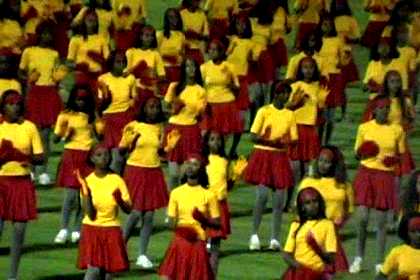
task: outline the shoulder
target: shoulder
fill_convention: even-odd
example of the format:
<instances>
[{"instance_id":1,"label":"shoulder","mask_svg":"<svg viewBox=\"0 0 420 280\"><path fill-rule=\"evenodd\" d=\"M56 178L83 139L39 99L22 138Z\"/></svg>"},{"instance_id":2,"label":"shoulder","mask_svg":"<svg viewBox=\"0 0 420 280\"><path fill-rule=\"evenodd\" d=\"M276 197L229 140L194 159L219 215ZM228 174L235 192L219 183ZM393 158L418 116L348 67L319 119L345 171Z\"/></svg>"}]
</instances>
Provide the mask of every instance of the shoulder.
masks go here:
<instances>
[{"instance_id":1,"label":"shoulder","mask_svg":"<svg viewBox=\"0 0 420 280\"><path fill-rule=\"evenodd\" d=\"M31 121L25 119L20 125L20 127L21 127L32 132L38 132L38 130L35 124Z\"/></svg>"}]
</instances>

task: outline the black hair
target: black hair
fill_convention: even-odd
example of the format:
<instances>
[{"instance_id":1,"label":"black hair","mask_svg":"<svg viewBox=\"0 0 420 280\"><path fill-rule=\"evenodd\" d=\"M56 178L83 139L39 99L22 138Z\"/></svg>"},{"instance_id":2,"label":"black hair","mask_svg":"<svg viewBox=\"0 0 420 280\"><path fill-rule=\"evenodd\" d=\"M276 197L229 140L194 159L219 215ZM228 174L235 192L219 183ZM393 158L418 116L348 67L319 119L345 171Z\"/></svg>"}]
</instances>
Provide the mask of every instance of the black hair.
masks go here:
<instances>
[{"instance_id":1,"label":"black hair","mask_svg":"<svg viewBox=\"0 0 420 280\"><path fill-rule=\"evenodd\" d=\"M209 182L208 176L206 170L204 162L203 164L202 162L199 170L198 173L198 184L202 186L204 188L208 188ZM185 173L183 175L180 181L182 183L180 184L184 184L187 183L188 179Z\"/></svg>"},{"instance_id":2,"label":"black hair","mask_svg":"<svg viewBox=\"0 0 420 280\"><path fill-rule=\"evenodd\" d=\"M100 1L94 0L89 0L89 1L86 6L91 9L97 9L95 8L103 9L109 11L113 10L112 9L111 5L110 0L103 0L102 3L102 4L98 2Z\"/></svg>"},{"instance_id":3,"label":"black hair","mask_svg":"<svg viewBox=\"0 0 420 280\"><path fill-rule=\"evenodd\" d=\"M165 121L165 117L164 113L162 109L162 105L160 99L159 99L156 97L150 97L140 104L138 113L137 117L137 121L140 122L146 122L146 115L145 110L147 102L152 98L155 98L159 103L159 112L157 117L154 123L152 124L156 124L161 123Z\"/></svg>"},{"instance_id":4,"label":"black hair","mask_svg":"<svg viewBox=\"0 0 420 280\"><path fill-rule=\"evenodd\" d=\"M187 59L184 59L181 65L181 73L179 83L176 85L175 90L175 96L179 96L185 88L187 85L186 63ZM189 60L193 61L194 64L196 68L195 67L195 72L194 79L195 83L201 86L203 86L203 81L200 69L200 66L197 61L191 58Z\"/></svg>"},{"instance_id":5,"label":"black hair","mask_svg":"<svg viewBox=\"0 0 420 280\"><path fill-rule=\"evenodd\" d=\"M270 94L270 102L272 102L273 101L275 96L282 93L286 92L290 94L292 91L292 87L291 89L290 83L283 81L278 81L280 82L273 83L271 87ZM281 91L280 89L281 86Z\"/></svg>"},{"instance_id":6,"label":"black hair","mask_svg":"<svg viewBox=\"0 0 420 280\"><path fill-rule=\"evenodd\" d=\"M87 92L88 94L84 99L86 103L86 106L84 111L80 111L88 115L88 121L89 123L93 123L95 119L95 101L94 96L90 87L86 85L77 85L72 88L68 100L66 104L66 109L70 111L78 112L80 110L77 108L76 101L77 93L79 90L83 90Z\"/></svg>"},{"instance_id":7,"label":"black hair","mask_svg":"<svg viewBox=\"0 0 420 280\"><path fill-rule=\"evenodd\" d=\"M51 41L49 42L50 44L48 47L52 49L54 49L54 27L55 23L51 20L45 20L38 24L38 25L36 28L36 45L39 45L41 41L42 32L43 33L47 31L51 34Z\"/></svg>"},{"instance_id":8,"label":"black hair","mask_svg":"<svg viewBox=\"0 0 420 280\"><path fill-rule=\"evenodd\" d=\"M312 77L311 82L318 81L320 81L321 75L317 64L315 60L311 57L308 57L301 59L298 65L296 79L296 81L303 81L304 79L304 75L302 71L302 65L304 60L309 58L310 59L311 59L314 65L314 72Z\"/></svg>"},{"instance_id":9,"label":"black hair","mask_svg":"<svg viewBox=\"0 0 420 280\"><path fill-rule=\"evenodd\" d=\"M4 70L7 70L2 73L1 71L0 73L0 78L7 79L18 79L17 73L18 73L19 60L19 56L15 55L12 55L0 54L1 59L4 59L4 63L7 64L7 69Z\"/></svg>"},{"instance_id":10,"label":"black hair","mask_svg":"<svg viewBox=\"0 0 420 280\"><path fill-rule=\"evenodd\" d=\"M302 51L307 52L311 52L311 51L315 52L319 52L322 46L322 36L319 31L319 29L317 29L317 32L312 33L308 33L303 39L301 45L301 47ZM313 38L315 41L315 45L314 47L310 46L310 42Z\"/></svg>"},{"instance_id":11,"label":"black hair","mask_svg":"<svg viewBox=\"0 0 420 280\"><path fill-rule=\"evenodd\" d=\"M171 26L170 27L169 17L169 13L174 11L178 18L178 23L174 30L178 31L182 31L183 29L183 24L181 16L179 10L175 8L168 8L165 12L164 16L163 29L163 35L167 38L171 37L170 36Z\"/></svg>"},{"instance_id":12,"label":"black hair","mask_svg":"<svg viewBox=\"0 0 420 280\"><path fill-rule=\"evenodd\" d=\"M143 33L146 28L150 28L153 29L153 37L154 37L152 42L151 43L150 48L153 49L157 48L158 44L157 45L156 31L154 27L150 25L146 25L144 26L143 26L140 33L139 32L139 37L134 41L136 41L134 45L135 48L142 48L143 44L143 40L142 39Z\"/></svg>"},{"instance_id":13,"label":"black hair","mask_svg":"<svg viewBox=\"0 0 420 280\"><path fill-rule=\"evenodd\" d=\"M317 29L319 29L319 31L315 31L322 35L322 37L326 36L329 37L333 37L337 36L337 31L335 25L334 17L330 14L324 14L321 18L321 19L318 25ZM330 21L331 24L329 33L325 34L324 33L322 29L322 26L325 21Z\"/></svg>"},{"instance_id":14,"label":"black hair","mask_svg":"<svg viewBox=\"0 0 420 280\"><path fill-rule=\"evenodd\" d=\"M79 34L86 40L89 34L88 35L87 27L85 21L86 17L89 15L93 14L95 15L97 19L97 23L96 28L94 31L95 34L98 34L99 30L99 18L97 12L93 9L89 9L87 13L85 14L84 18L79 25L78 24L76 28L75 26L75 31L78 35Z\"/></svg>"},{"instance_id":15,"label":"black hair","mask_svg":"<svg viewBox=\"0 0 420 280\"><path fill-rule=\"evenodd\" d=\"M331 2L330 9L330 13L334 18L340 16L346 15L348 16L352 16L352 12L347 0L334 0ZM340 2L340 4L336 3L339 2Z\"/></svg>"},{"instance_id":16,"label":"black hair","mask_svg":"<svg viewBox=\"0 0 420 280\"><path fill-rule=\"evenodd\" d=\"M216 41L220 41L223 45L223 47L218 44L217 45L218 48L221 53L220 58L218 59L225 60L226 60L227 56L226 52L229 45L229 41L228 38L224 37L221 37L221 38L210 40L207 45L207 53L209 49L209 48L212 43Z\"/></svg>"},{"instance_id":17,"label":"black hair","mask_svg":"<svg viewBox=\"0 0 420 280\"><path fill-rule=\"evenodd\" d=\"M388 25L394 26L401 23L407 23L409 22L409 18L402 18L399 14L400 10L404 8L408 9L409 12L411 7L410 1L402 0L397 2L391 12L390 17L388 23Z\"/></svg>"},{"instance_id":18,"label":"black hair","mask_svg":"<svg viewBox=\"0 0 420 280\"><path fill-rule=\"evenodd\" d=\"M0 20L4 19L8 19L13 20L19 22L20 25L22 25L22 20L19 13L13 10L10 6L10 0L4 0L2 4L0 6Z\"/></svg>"},{"instance_id":19,"label":"black hair","mask_svg":"<svg viewBox=\"0 0 420 280\"><path fill-rule=\"evenodd\" d=\"M272 24L274 15L274 8L273 4L271 0L259 0L251 12L251 16L257 18L257 22L262 25L268 25Z\"/></svg>"},{"instance_id":20,"label":"black hair","mask_svg":"<svg viewBox=\"0 0 420 280\"><path fill-rule=\"evenodd\" d=\"M417 210L418 205L420 205L420 196L417 190L417 181L420 175L420 170L416 170L411 174L403 195L401 201L402 211L404 215L411 212L416 212Z\"/></svg>"},{"instance_id":21,"label":"black hair","mask_svg":"<svg viewBox=\"0 0 420 280\"><path fill-rule=\"evenodd\" d=\"M17 94L20 95L16 90L13 90L9 89L11 90L6 90L3 94L0 99L0 113L3 114L5 113L4 108L6 104L5 102L8 96ZM23 116L23 115L25 111L25 106L23 98L19 103L20 107L19 116Z\"/></svg>"},{"instance_id":22,"label":"black hair","mask_svg":"<svg viewBox=\"0 0 420 280\"><path fill-rule=\"evenodd\" d=\"M108 71L112 71L113 67L114 67L114 63L117 55L122 55L123 58L125 62L125 65L127 65L127 59L126 55L122 52L117 50L115 50L111 52L106 62L107 62L106 65Z\"/></svg>"},{"instance_id":23,"label":"black hair","mask_svg":"<svg viewBox=\"0 0 420 280\"><path fill-rule=\"evenodd\" d=\"M348 176L347 178L347 173L344 156L343 154L337 146L330 145L326 145L321 148L321 150L326 149L330 150L333 154L332 164L328 175L335 178L336 181L341 184L346 183ZM318 161L315 161L314 168L314 177L317 178L321 178L322 176L319 171Z\"/></svg>"},{"instance_id":24,"label":"black hair","mask_svg":"<svg viewBox=\"0 0 420 280\"><path fill-rule=\"evenodd\" d=\"M218 151L217 150L217 155L226 158L225 145L225 141L223 135L222 135L219 133L218 132L209 130L210 131L207 131L203 138L203 156L207 159L210 154L210 148L208 143L210 138L210 135L213 133L218 133L220 136L221 140L221 144Z\"/></svg>"},{"instance_id":25,"label":"black hair","mask_svg":"<svg viewBox=\"0 0 420 280\"><path fill-rule=\"evenodd\" d=\"M285 11L288 16L289 14L289 9L288 0L273 0L273 2L275 6L275 12L280 6Z\"/></svg>"},{"instance_id":26,"label":"black hair","mask_svg":"<svg viewBox=\"0 0 420 280\"><path fill-rule=\"evenodd\" d=\"M245 17L239 18L241 17L237 15L236 14L230 22L229 27L229 34L232 35L239 35L236 28L237 22L240 20L245 20L245 28L244 33L240 38L250 39L253 35L251 23L249 17Z\"/></svg>"},{"instance_id":27,"label":"black hair","mask_svg":"<svg viewBox=\"0 0 420 280\"><path fill-rule=\"evenodd\" d=\"M408 234L409 230L408 226L411 219L416 218L420 218L420 213L418 212L410 212L403 216L400 222L397 234L398 234L398 237L403 240L405 244L409 245L411 242Z\"/></svg>"},{"instance_id":28,"label":"black hair","mask_svg":"<svg viewBox=\"0 0 420 280\"><path fill-rule=\"evenodd\" d=\"M380 59L380 55L378 49L379 51L379 46L384 43L388 45L390 47L390 51L388 57L390 59L394 59L399 57L400 55L400 54L397 48L395 41L391 40L390 42L381 41L375 46L371 49L370 55L370 59L372 60L379 61Z\"/></svg>"}]
</instances>

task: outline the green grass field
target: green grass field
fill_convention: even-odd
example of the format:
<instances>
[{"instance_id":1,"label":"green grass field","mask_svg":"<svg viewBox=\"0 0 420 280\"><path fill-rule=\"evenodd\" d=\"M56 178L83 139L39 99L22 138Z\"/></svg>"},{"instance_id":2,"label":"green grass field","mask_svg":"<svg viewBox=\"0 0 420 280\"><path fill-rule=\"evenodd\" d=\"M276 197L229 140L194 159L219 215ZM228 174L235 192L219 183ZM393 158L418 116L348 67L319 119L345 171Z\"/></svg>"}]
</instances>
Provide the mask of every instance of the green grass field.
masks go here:
<instances>
[{"instance_id":1,"label":"green grass field","mask_svg":"<svg viewBox=\"0 0 420 280\"><path fill-rule=\"evenodd\" d=\"M57 188L37 187L39 219L29 224L26 239L26 243L20 269L20 279L83 279L83 272L76 269L77 245L56 246L52 242L60 226L60 212L62 200L62 190ZM246 185L239 185L230 194L229 198L233 217L232 222L233 233L228 240L222 243L222 251L218 279L278 279L286 267L279 253L266 250L257 253L248 251L248 241L251 229L252 210L254 202L254 187ZM332 143L342 148L345 154L351 181L357 166L352 150L356 131L367 97L358 87L348 88L349 106L349 119L337 125L333 138ZM154 233L151 239L149 254L155 263L159 263L162 259L171 237L171 232L165 228L163 211L159 211L156 216ZM129 255L132 269L128 272L121 275L121 279L158 279L155 271L140 271L134 264L138 254L138 236L129 241ZM373 233L369 236L365 266L369 270L355 276L346 274L337 276L337 279L373 279L375 237ZM179 3L175 0L154 0L149 2L150 22L160 28L165 8ZM5 279L9 263L8 258L11 229L10 224L6 224L3 238L0 242L0 279ZM354 219L352 218L343 231L345 249L351 261L354 255L356 238ZM362 9L362 0L349 1L363 31L367 20L367 15ZM355 58L363 76L368 58L368 50L356 46L355 53ZM411 137L411 149L414 153L416 161L420 163L420 132L418 128ZM268 246L270 214L266 214L261 229L260 236L263 246ZM248 155L252 147L247 136L244 136L239 149L242 154ZM59 159L61 147L56 145L51 163L51 172L55 174L55 169ZM400 241L393 235L389 235L388 249ZM289 216L282 228L282 234L283 240L289 228ZM289 46L293 42L290 38Z\"/></svg>"}]
</instances>

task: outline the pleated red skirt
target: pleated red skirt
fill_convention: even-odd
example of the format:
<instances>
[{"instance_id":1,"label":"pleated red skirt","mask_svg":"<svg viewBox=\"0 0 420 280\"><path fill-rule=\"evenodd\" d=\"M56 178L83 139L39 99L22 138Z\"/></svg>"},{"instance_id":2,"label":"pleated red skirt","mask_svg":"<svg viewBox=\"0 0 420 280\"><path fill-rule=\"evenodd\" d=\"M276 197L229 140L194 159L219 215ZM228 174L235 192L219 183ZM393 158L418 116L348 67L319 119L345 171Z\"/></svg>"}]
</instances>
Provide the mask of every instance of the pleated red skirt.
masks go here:
<instances>
[{"instance_id":1,"label":"pleated red skirt","mask_svg":"<svg viewBox=\"0 0 420 280\"><path fill-rule=\"evenodd\" d=\"M361 38L361 44L367 48L371 48L375 47L379 43L381 39L382 33L387 24L387 21L369 21L364 33Z\"/></svg>"},{"instance_id":2,"label":"pleated red skirt","mask_svg":"<svg viewBox=\"0 0 420 280\"><path fill-rule=\"evenodd\" d=\"M286 152L265 150L257 148L255 148L252 153L247 166L244 172L244 180L249 183L255 185L262 185L276 189L283 189L291 187L294 185L293 173L289 163L289 159Z\"/></svg>"},{"instance_id":3,"label":"pleated red skirt","mask_svg":"<svg viewBox=\"0 0 420 280\"><path fill-rule=\"evenodd\" d=\"M81 232L81 238L79 242L79 251L77 268L82 269L86 269L91 266L103 269L107 272L112 273L126 271L129 267L129 262L125 245L120 227L107 227L95 226L83 224Z\"/></svg>"},{"instance_id":4,"label":"pleated red skirt","mask_svg":"<svg viewBox=\"0 0 420 280\"><path fill-rule=\"evenodd\" d=\"M217 229L209 229L207 233L210 238L218 238L227 239L228 235L232 234L231 233L230 214L229 206L226 198L223 200L218 200L220 212L220 229L216 230Z\"/></svg>"},{"instance_id":5,"label":"pleated red skirt","mask_svg":"<svg viewBox=\"0 0 420 280\"><path fill-rule=\"evenodd\" d=\"M347 99L345 93L346 83L346 79L343 74L344 73L335 73L329 75L328 87L330 91L326 99L326 106L330 108L334 108L342 106L346 104L347 103Z\"/></svg>"},{"instance_id":6,"label":"pleated red skirt","mask_svg":"<svg viewBox=\"0 0 420 280\"><path fill-rule=\"evenodd\" d=\"M316 30L318 25L316 23L312 23L302 22L300 23L299 23L295 41L295 47L297 50L301 50L301 46L303 41L311 34Z\"/></svg>"},{"instance_id":7,"label":"pleated red skirt","mask_svg":"<svg viewBox=\"0 0 420 280\"><path fill-rule=\"evenodd\" d=\"M236 99L237 107L239 110L243 111L248 109L250 105L249 91L248 88L249 85L247 76L238 76L240 87L239 94Z\"/></svg>"},{"instance_id":8,"label":"pleated red skirt","mask_svg":"<svg viewBox=\"0 0 420 280\"><path fill-rule=\"evenodd\" d=\"M346 83L350 83L352 82L359 81L360 77L358 68L353 59L354 58L352 58L349 63L341 68L341 72L344 78Z\"/></svg>"},{"instance_id":9,"label":"pleated red skirt","mask_svg":"<svg viewBox=\"0 0 420 280\"><path fill-rule=\"evenodd\" d=\"M275 64L273 60L273 57L270 50L266 49L261 52L259 56L258 62L258 66L257 79L260 83L270 83L274 81L275 75Z\"/></svg>"},{"instance_id":10,"label":"pleated red skirt","mask_svg":"<svg viewBox=\"0 0 420 280\"><path fill-rule=\"evenodd\" d=\"M202 141L201 132L200 128L198 124L192 125L188 125L168 124L165 130L164 142L163 144L165 147L166 143L167 135L173 130L175 129L179 131L181 136L176 146L173 150L168 153L166 157L168 161L175 162L181 164L187 159L188 155L193 154L201 153L202 147Z\"/></svg>"},{"instance_id":11,"label":"pleated red skirt","mask_svg":"<svg viewBox=\"0 0 420 280\"><path fill-rule=\"evenodd\" d=\"M229 23L228 19L213 19L210 21L209 32L210 39L218 39L226 37L228 35L229 27Z\"/></svg>"},{"instance_id":12,"label":"pleated red skirt","mask_svg":"<svg viewBox=\"0 0 420 280\"><path fill-rule=\"evenodd\" d=\"M123 177L127 185L133 205L133 209L140 211L153 211L167 206L169 198L168 196L167 187L161 167L151 168L141 167L126 165Z\"/></svg>"},{"instance_id":13,"label":"pleated red skirt","mask_svg":"<svg viewBox=\"0 0 420 280\"><path fill-rule=\"evenodd\" d=\"M170 82L177 82L180 80L181 76L181 66L165 66L166 79Z\"/></svg>"},{"instance_id":14,"label":"pleated red skirt","mask_svg":"<svg viewBox=\"0 0 420 280\"><path fill-rule=\"evenodd\" d=\"M390 171L384 171L370 168L360 165L357 172L354 183L355 195L355 201L357 205L365 206L369 208L374 208L380 210L398 209L398 202L394 172Z\"/></svg>"},{"instance_id":15,"label":"pleated red skirt","mask_svg":"<svg viewBox=\"0 0 420 280\"><path fill-rule=\"evenodd\" d=\"M121 139L123 130L126 125L133 120L133 114L129 109L128 111L115 113L107 113L103 115L103 119L105 124L104 131L104 141L105 145L109 148L113 148L118 147Z\"/></svg>"},{"instance_id":16,"label":"pleated red skirt","mask_svg":"<svg viewBox=\"0 0 420 280\"><path fill-rule=\"evenodd\" d=\"M291 160L298 160L307 162L315 159L318 157L320 149L320 143L317 131L315 126L297 124L298 132L298 143L289 146L288 154Z\"/></svg>"},{"instance_id":17,"label":"pleated red skirt","mask_svg":"<svg viewBox=\"0 0 420 280\"><path fill-rule=\"evenodd\" d=\"M215 131L223 135L226 135L234 133L243 133L244 121L239 110L235 101L226 103L210 103L206 106L209 106L207 112L204 117L201 123L201 128L204 130L210 130Z\"/></svg>"},{"instance_id":18,"label":"pleated red skirt","mask_svg":"<svg viewBox=\"0 0 420 280\"><path fill-rule=\"evenodd\" d=\"M286 66L288 63L288 58L287 47L283 39L284 38L279 38L275 43L270 46L270 49L274 64L276 68L283 66Z\"/></svg>"},{"instance_id":19,"label":"pleated red skirt","mask_svg":"<svg viewBox=\"0 0 420 280\"><path fill-rule=\"evenodd\" d=\"M42 86L32 85L27 93L26 106L25 118L33 122L39 127L44 128L48 128L52 127L55 123L59 114L63 108L63 104L59 94L56 86Z\"/></svg>"},{"instance_id":20,"label":"pleated red skirt","mask_svg":"<svg viewBox=\"0 0 420 280\"><path fill-rule=\"evenodd\" d=\"M61 161L59 165L59 169L57 175L57 185L60 187L78 189L81 187L75 175L75 171L78 170L81 172L82 177L88 176L93 170L93 166L89 162L89 151L77 150L69 149L65 149L63 153Z\"/></svg>"},{"instance_id":21,"label":"pleated red skirt","mask_svg":"<svg viewBox=\"0 0 420 280\"><path fill-rule=\"evenodd\" d=\"M296 269L291 267L290 266L286 272L285 272L281 278L283 280L325 280L324 274L320 272L318 272L306 267L301 267Z\"/></svg>"},{"instance_id":22,"label":"pleated red skirt","mask_svg":"<svg viewBox=\"0 0 420 280\"><path fill-rule=\"evenodd\" d=\"M209 261L209 256L206 250L206 244L203 240L190 241L176 233L166 252L164 259L159 269L158 274L161 276L165 276L172 280L178 279L191 280L195 279L206 280L210 280L215 279Z\"/></svg>"},{"instance_id":23,"label":"pleated red skirt","mask_svg":"<svg viewBox=\"0 0 420 280\"><path fill-rule=\"evenodd\" d=\"M26 222L37 218L36 198L35 187L29 176L0 176L0 216L2 220L17 222Z\"/></svg>"}]
</instances>

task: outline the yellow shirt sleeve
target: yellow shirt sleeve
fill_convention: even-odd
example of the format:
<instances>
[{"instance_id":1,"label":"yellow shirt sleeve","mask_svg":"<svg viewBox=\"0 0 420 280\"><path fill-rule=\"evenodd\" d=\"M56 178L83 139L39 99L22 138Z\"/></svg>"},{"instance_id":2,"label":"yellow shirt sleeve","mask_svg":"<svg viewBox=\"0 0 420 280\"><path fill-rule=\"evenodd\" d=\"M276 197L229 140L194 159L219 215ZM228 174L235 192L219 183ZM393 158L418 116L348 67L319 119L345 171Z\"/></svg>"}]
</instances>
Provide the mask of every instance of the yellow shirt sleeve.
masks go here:
<instances>
[{"instance_id":1,"label":"yellow shirt sleeve","mask_svg":"<svg viewBox=\"0 0 420 280\"><path fill-rule=\"evenodd\" d=\"M79 48L80 47L81 39L79 36L73 36L70 40L69 44L68 51L67 59L76 62L76 59Z\"/></svg>"},{"instance_id":2,"label":"yellow shirt sleeve","mask_svg":"<svg viewBox=\"0 0 420 280\"><path fill-rule=\"evenodd\" d=\"M329 253L333 253L337 252L337 241L336 232L334 226L335 225L331 222L332 223L327 223L325 224L326 230L325 228L326 233L325 244L325 251Z\"/></svg>"},{"instance_id":3,"label":"yellow shirt sleeve","mask_svg":"<svg viewBox=\"0 0 420 280\"><path fill-rule=\"evenodd\" d=\"M382 268L381 271L382 273L386 275L390 275L393 271L394 272L398 270L398 264L400 256L400 247L395 247L397 248L393 248L386 258Z\"/></svg>"},{"instance_id":4,"label":"yellow shirt sleeve","mask_svg":"<svg viewBox=\"0 0 420 280\"><path fill-rule=\"evenodd\" d=\"M61 112L58 117L56 122L54 130L54 134L61 137L66 133L65 128L66 128L68 124L68 120L67 113L63 112Z\"/></svg>"},{"instance_id":5,"label":"yellow shirt sleeve","mask_svg":"<svg viewBox=\"0 0 420 280\"><path fill-rule=\"evenodd\" d=\"M295 222L292 222L289 231L284 247L284 251L288 253L292 253L295 251L296 245L296 231L299 226L299 223Z\"/></svg>"},{"instance_id":6,"label":"yellow shirt sleeve","mask_svg":"<svg viewBox=\"0 0 420 280\"><path fill-rule=\"evenodd\" d=\"M208 211L211 218L219 218L220 216L220 210L217 198L213 193L209 191L208 204Z\"/></svg>"},{"instance_id":7,"label":"yellow shirt sleeve","mask_svg":"<svg viewBox=\"0 0 420 280\"><path fill-rule=\"evenodd\" d=\"M266 107L261 107L263 108L258 109L257 113L255 117L251 127L250 132L256 134L260 136L264 133L262 130L262 129L264 122Z\"/></svg>"}]
</instances>

